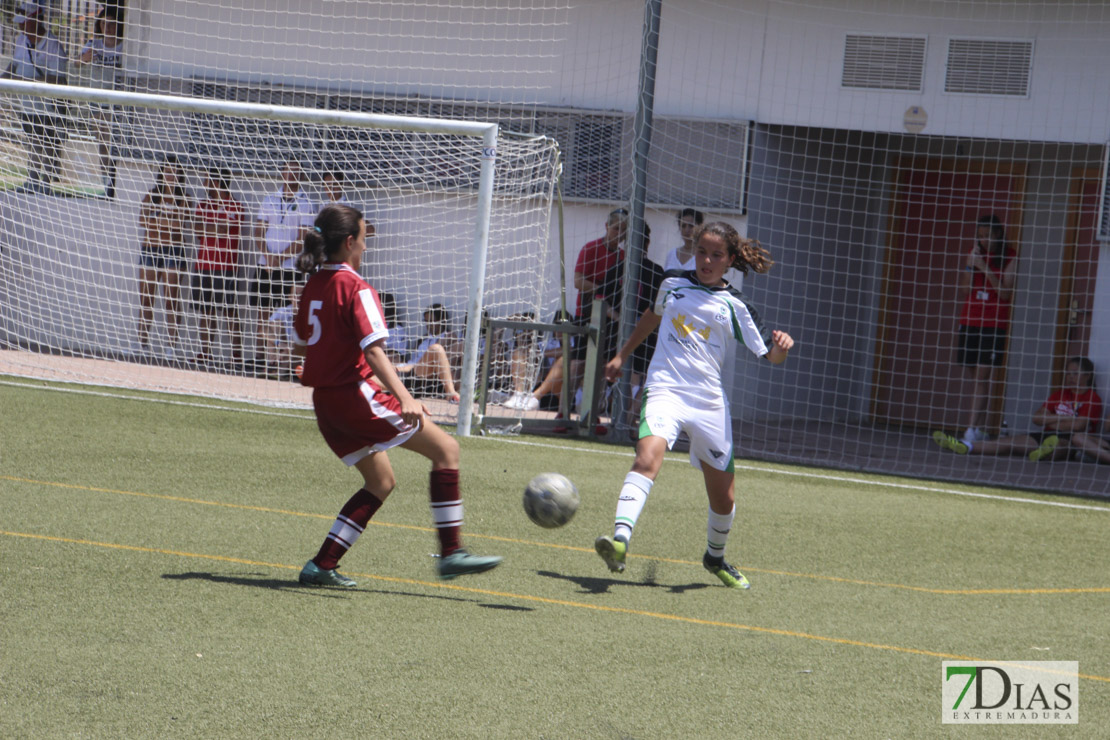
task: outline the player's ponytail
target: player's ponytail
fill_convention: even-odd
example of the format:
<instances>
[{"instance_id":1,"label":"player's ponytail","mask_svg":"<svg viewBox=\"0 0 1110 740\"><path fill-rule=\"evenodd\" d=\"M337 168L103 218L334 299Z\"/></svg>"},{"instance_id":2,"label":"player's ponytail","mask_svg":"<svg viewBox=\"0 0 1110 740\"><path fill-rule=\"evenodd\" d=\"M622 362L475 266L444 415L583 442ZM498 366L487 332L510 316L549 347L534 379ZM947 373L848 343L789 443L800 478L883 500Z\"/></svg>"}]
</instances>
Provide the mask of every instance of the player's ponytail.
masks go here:
<instances>
[{"instance_id":1,"label":"player's ponytail","mask_svg":"<svg viewBox=\"0 0 1110 740\"><path fill-rule=\"evenodd\" d=\"M343 204L329 204L322 209L315 219L313 227L304 234L302 251L296 261L297 270L304 273L314 273L323 262L334 261L336 255L346 242L348 237L358 237L363 216L359 209Z\"/></svg>"},{"instance_id":2,"label":"player's ponytail","mask_svg":"<svg viewBox=\"0 0 1110 740\"><path fill-rule=\"evenodd\" d=\"M774 263L769 252L755 239L742 238L731 224L721 221L708 223L697 228L694 235L695 245L703 234L712 234L717 236L725 242L729 255L733 258L732 267L745 274L751 271L762 274L768 272Z\"/></svg>"}]
</instances>

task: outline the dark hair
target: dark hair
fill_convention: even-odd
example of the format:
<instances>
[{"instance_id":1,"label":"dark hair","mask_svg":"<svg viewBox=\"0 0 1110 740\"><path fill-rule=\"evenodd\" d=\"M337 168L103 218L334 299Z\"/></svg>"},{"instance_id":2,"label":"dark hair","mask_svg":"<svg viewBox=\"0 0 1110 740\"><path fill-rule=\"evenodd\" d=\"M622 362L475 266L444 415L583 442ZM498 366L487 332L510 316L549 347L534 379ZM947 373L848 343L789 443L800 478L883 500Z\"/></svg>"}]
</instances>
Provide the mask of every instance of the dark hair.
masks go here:
<instances>
[{"instance_id":1,"label":"dark hair","mask_svg":"<svg viewBox=\"0 0 1110 740\"><path fill-rule=\"evenodd\" d=\"M1067 359L1064 366L1066 371L1067 366L1073 363L1078 364L1080 373L1085 373L1089 375L1087 386L1089 388L1093 387L1094 380L1093 376L1095 369L1093 362L1085 356L1075 356Z\"/></svg>"},{"instance_id":2,"label":"dark hair","mask_svg":"<svg viewBox=\"0 0 1110 740\"><path fill-rule=\"evenodd\" d=\"M990 231L988 258L992 269L1000 269L1010 250L1006 240L1005 228L1000 218L995 214L986 214L977 219L976 227L988 227Z\"/></svg>"},{"instance_id":3,"label":"dark hair","mask_svg":"<svg viewBox=\"0 0 1110 740\"><path fill-rule=\"evenodd\" d=\"M115 35L117 42L122 40L123 36L123 9L117 5L107 4L96 13L93 29L93 36L103 36L104 32L104 21L114 21L116 24L116 30Z\"/></svg>"},{"instance_id":4,"label":"dark hair","mask_svg":"<svg viewBox=\"0 0 1110 740\"><path fill-rule=\"evenodd\" d=\"M757 240L749 238L742 238L731 224L718 221L703 225L697 228L693 236L695 245L699 242L701 237L706 234L712 234L721 238L725 243L729 254L732 258L732 267L745 274L750 270L757 273L766 273L774 263L769 253Z\"/></svg>"},{"instance_id":5,"label":"dark hair","mask_svg":"<svg viewBox=\"0 0 1110 740\"><path fill-rule=\"evenodd\" d=\"M441 324L445 327L450 323L450 316L445 306L438 302L431 305L424 311L425 323Z\"/></svg>"},{"instance_id":6,"label":"dark hair","mask_svg":"<svg viewBox=\"0 0 1110 740\"><path fill-rule=\"evenodd\" d=\"M397 324L397 308L396 301L392 294L384 291L379 291L378 297L382 307L384 316L387 326L393 326Z\"/></svg>"},{"instance_id":7,"label":"dark hair","mask_svg":"<svg viewBox=\"0 0 1110 740\"><path fill-rule=\"evenodd\" d=\"M693 208L687 207L678 212L676 220L680 221L683 219L688 217L693 219L696 227L702 225L705 219L705 214Z\"/></svg>"},{"instance_id":8,"label":"dark hair","mask_svg":"<svg viewBox=\"0 0 1110 740\"><path fill-rule=\"evenodd\" d=\"M151 203L163 204L163 191L165 183L165 169L170 166L175 170L178 176L173 191L173 199L179 205L187 204L187 196L185 188L185 182L186 176L183 168L175 154L169 153L164 157L157 174L150 196Z\"/></svg>"},{"instance_id":9,"label":"dark hair","mask_svg":"<svg viewBox=\"0 0 1110 740\"><path fill-rule=\"evenodd\" d=\"M344 182L344 176L342 172L338 170L333 170L324 172L320 179L330 176L335 182L340 183Z\"/></svg>"},{"instance_id":10,"label":"dark hair","mask_svg":"<svg viewBox=\"0 0 1110 740\"><path fill-rule=\"evenodd\" d=\"M219 167L210 167L207 172L207 178L215 182L220 189L226 191L230 191L230 184L231 174L228 169Z\"/></svg>"},{"instance_id":11,"label":"dark hair","mask_svg":"<svg viewBox=\"0 0 1110 740\"><path fill-rule=\"evenodd\" d=\"M297 269L304 273L314 273L322 263L333 260L335 255L342 249L348 237L357 237L360 232L360 225L363 220L362 212L351 206L340 204L329 204L323 208L315 218L313 230L306 232L303 241L303 249L296 262Z\"/></svg>"}]
</instances>

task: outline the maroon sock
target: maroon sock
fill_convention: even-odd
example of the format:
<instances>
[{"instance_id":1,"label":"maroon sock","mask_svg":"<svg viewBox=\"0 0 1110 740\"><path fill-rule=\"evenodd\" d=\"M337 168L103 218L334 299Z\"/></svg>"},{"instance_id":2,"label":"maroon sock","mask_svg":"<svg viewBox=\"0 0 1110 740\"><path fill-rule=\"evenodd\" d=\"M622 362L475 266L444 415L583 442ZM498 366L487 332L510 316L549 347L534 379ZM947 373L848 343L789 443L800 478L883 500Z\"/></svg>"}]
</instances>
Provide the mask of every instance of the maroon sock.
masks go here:
<instances>
[{"instance_id":1,"label":"maroon sock","mask_svg":"<svg viewBox=\"0 0 1110 740\"><path fill-rule=\"evenodd\" d=\"M334 569L343 555L356 541L371 518L382 505L382 501L365 489L361 489L352 496L339 513L318 553L313 560L318 567L325 570Z\"/></svg>"},{"instance_id":2,"label":"maroon sock","mask_svg":"<svg viewBox=\"0 0 1110 740\"><path fill-rule=\"evenodd\" d=\"M463 515L463 509L459 491L459 471L455 469L441 469L431 471L430 482L430 500L434 523L440 542L442 555L446 556L461 548L461 530Z\"/></svg>"}]
</instances>

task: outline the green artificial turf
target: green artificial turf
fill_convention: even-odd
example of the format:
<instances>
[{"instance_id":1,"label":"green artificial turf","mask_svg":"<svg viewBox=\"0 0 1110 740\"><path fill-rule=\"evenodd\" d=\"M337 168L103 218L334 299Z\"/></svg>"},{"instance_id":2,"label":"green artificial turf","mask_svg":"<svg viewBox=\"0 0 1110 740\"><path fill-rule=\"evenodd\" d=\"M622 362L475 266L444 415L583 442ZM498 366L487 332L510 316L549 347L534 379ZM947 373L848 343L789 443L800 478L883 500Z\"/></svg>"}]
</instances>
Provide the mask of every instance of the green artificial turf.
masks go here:
<instances>
[{"instance_id":1,"label":"green artificial turf","mask_svg":"<svg viewBox=\"0 0 1110 740\"><path fill-rule=\"evenodd\" d=\"M472 550L506 557L500 569L443 583L433 577L436 542L427 501L428 463L407 450L390 452L399 485L340 567L359 584L351 591L300 587L295 578L361 480L324 446L310 413L256 413L124 398L109 389L94 395L12 379L0 393L0 737L771 738L1100 737L1110 725L1107 548L1110 507L1081 500L738 462L738 512L727 553L754 584L749 593L726 589L701 567L707 505L700 474L678 453L669 455L635 532L626 574L611 574L591 548L596 535L611 533L616 496L632 458L630 448L531 437L461 439L465 541ZM1079 661L1079 725L1068 727L941 725L942 660ZM521 491L533 474L562 471L581 489L581 507L568 526L550 531L532 525L521 509Z\"/></svg>"}]
</instances>

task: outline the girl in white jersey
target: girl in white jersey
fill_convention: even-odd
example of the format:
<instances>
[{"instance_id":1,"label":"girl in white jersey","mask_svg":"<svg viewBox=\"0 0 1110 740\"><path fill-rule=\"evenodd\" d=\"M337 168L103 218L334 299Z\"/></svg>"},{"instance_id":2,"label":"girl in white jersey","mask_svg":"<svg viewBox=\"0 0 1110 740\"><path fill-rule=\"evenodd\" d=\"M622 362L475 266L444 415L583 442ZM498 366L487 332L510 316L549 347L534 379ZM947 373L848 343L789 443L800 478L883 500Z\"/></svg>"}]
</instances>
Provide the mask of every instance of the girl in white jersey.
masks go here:
<instances>
[{"instance_id":1,"label":"girl in white jersey","mask_svg":"<svg viewBox=\"0 0 1110 740\"><path fill-rule=\"evenodd\" d=\"M626 343L605 367L607 379L618 380L623 363L654 329L660 329L657 344L648 370L635 460L620 492L613 536L601 536L595 542L595 549L613 572L623 572L631 534L663 462L664 454L683 430L690 439L691 463L703 471L709 505L704 566L728 587L749 589L749 581L723 558L734 515L734 470L730 414L723 390L721 371L729 340L739 340L755 354L779 365L785 361L794 342L786 332L765 330L754 308L723 278L731 267L742 272L766 273L774 262L756 240L744 239L728 223L716 222L699 227L695 233L694 270L667 272L653 307L645 311Z\"/></svg>"}]
</instances>

